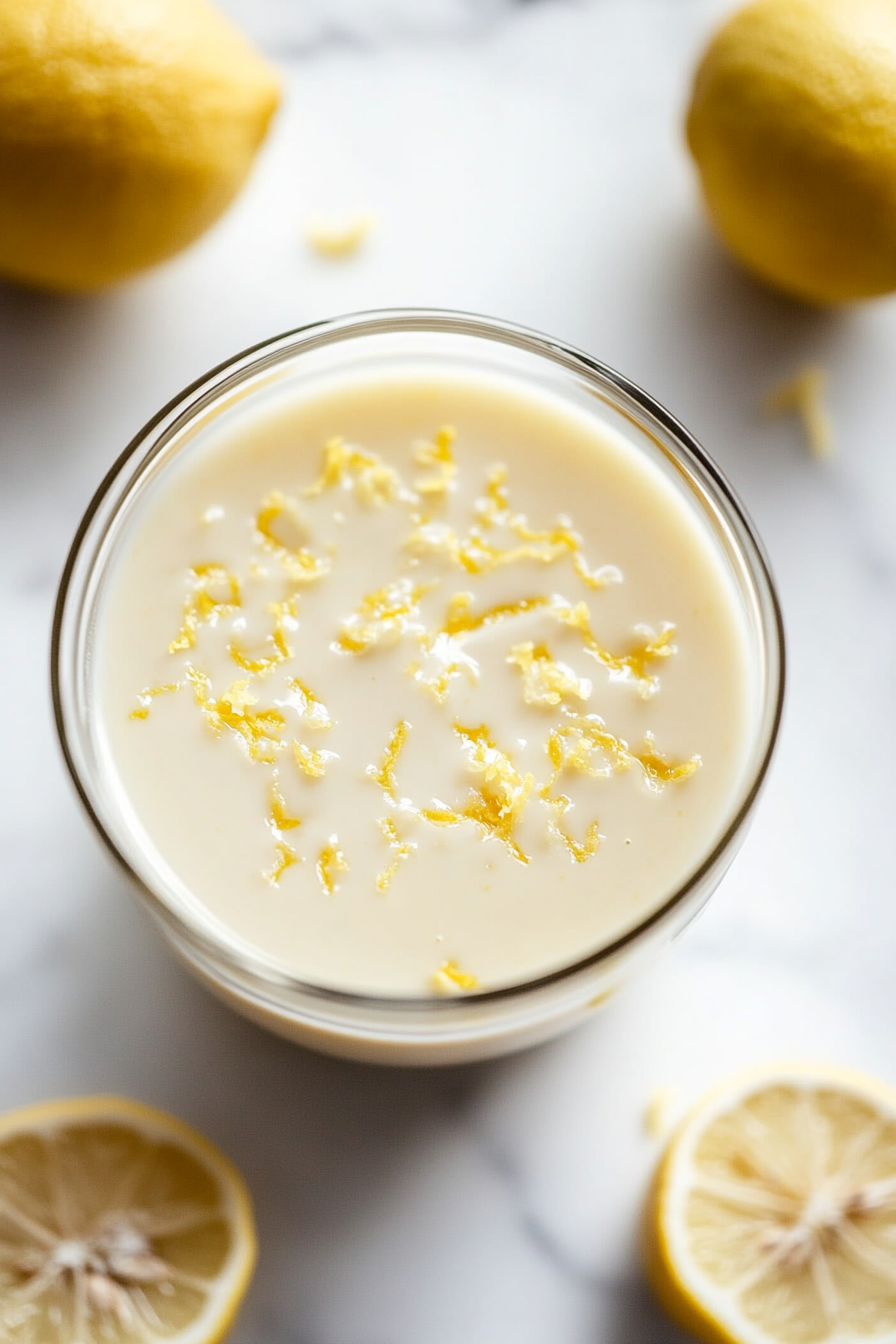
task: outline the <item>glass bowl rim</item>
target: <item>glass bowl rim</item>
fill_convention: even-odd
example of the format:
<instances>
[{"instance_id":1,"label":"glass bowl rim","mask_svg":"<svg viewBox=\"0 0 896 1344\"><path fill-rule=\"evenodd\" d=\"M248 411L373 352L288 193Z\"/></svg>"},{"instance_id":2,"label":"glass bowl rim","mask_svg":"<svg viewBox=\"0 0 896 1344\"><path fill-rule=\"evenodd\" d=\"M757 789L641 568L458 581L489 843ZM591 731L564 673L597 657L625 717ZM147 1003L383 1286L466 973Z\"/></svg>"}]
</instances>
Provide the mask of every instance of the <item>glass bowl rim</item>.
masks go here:
<instances>
[{"instance_id":1,"label":"glass bowl rim","mask_svg":"<svg viewBox=\"0 0 896 1344\"><path fill-rule=\"evenodd\" d=\"M520 324L459 310L422 307L361 310L307 323L249 346L212 368L175 395L136 433L105 474L85 510L71 544L58 586L51 633L50 676L55 726L64 761L81 802L105 846L163 926L173 926L177 938L200 948L206 965L220 961L238 974L243 992L266 1001L273 986L319 1001L400 1015L446 1013L520 999L606 965L664 923L696 891L736 841L746 825L768 773L782 719L786 677L786 655L783 618L769 561L752 520L723 472L690 431L652 395L612 367L574 345ZM515 347L581 375L624 415L619 397L659 424L671 440L676 454L695 463L715 491L714 504L722 509L759 600L761 645L769 678L759 715L766 737L760 758L725 829L699 865L663 903L621 936L582 958L541 975L494 989L473 990L457 996L391 996L349 991L300 979L223 945L150 889L112 838L78 766L71 747L61 657L73 597L81 598L99 558L94 552L78 593L71 588L86 540L108 494L130 464L135 469L104 527L104 537L157 446L202 412L203 404L230 380L242 382L268 367L298 359L304 350L350 338L403 332L468 336ZM638 428L649 435L649 427L638 421ZM244 983L247 973L253 983L250 990Z\"/></svg>"}]
</instances>

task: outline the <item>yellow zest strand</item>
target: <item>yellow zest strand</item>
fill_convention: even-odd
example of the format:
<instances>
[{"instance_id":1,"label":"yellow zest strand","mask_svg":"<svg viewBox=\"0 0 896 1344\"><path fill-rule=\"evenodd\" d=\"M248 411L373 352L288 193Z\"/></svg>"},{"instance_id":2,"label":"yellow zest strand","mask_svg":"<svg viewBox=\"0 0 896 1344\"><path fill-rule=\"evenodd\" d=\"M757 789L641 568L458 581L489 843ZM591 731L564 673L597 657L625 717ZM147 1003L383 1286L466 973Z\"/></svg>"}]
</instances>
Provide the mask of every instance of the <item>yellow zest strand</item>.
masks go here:
<instances>
[{"instance_id":1,"label":"yellow zest strand","mask_svg":"<svg viewBox=\"0 0 896 1344\"><path fill-rule=\"evenodd\" d=\"M407 720L401 720L391 734L380 766L368 765L365 774L379 786L390 801L398 806L397 785L395 771L399 757L407 739L411 726Z\"/></svg>"},{"instance_id":2,"label":"yellow zest strand","mask_svg":"<svg viewBox=\"0 0 896 1344\"><path fill-rule=\"evenodd\" d=\"M253 656L246 652L238 640L231 640L227 646L227 650L234 662L242 669L255 675L266 676L282 663L293 657L293 650L287 642L283 630L278 628L267 638L273 650L270 654Z\"/></svg>"},{"instance_id":3,"label":"yellow zest strand","mask_svg":"<svg viewBox=\"0 0 896 1344\"><path fill-rule=\"evenodd\" d=\"M461 970L454 961L445 961L433 975L431 981L433 989L438 993L447 994L456 994L460 992L468 992L478 987L478 981L476 977Z\"/></svg>"},{"instance_id":4,"label":"yellow zest strand","mask_svg":"<svg viewBox=\"0 0 896 1344\"><path fill-rule=\"evenodd\" d=\"M177 636L169 643L168 653L185 651L195 646L198 627L205 622L215 622L221 617L231 613L241 606L241 597L239 581L224 565L213 562L194 566L189 570L191 589L184 603L182 624Z\"/></svg>"},{"instance_id":5,"label":"yellow zest strand","mask_svg":"<svg viewBox=\"0 0 896 1344\"><path fill-rule=\"evenodd\" d=\"M253 710L251 706L256 700L247 689L248 681L238 681L217 699L213 696L209 676L189 664L184 672L193 689L195 698L206 722L218 737L226 730L232 731L249 758L253 761L270 764L274 762L281 747L280 738L285 726L284 716L276 709Z\"/></svg>"},{"instance_id":6,"label":"yellow zest strand","mask_svg":"<svg viewBox=\"0 0 896 1344\"><path fill-rule=\"evenodd\" d=\"M536 645L529 641L512 647L506 662L519 668L523 676L523 698L527 705L552 707L573 696L585 702L591 695L592 683L588 678L579 678L571 667L554 659L546 645Z\"/></svg>"},{"instance_id":7,"label":"yellow zest strand","mask_svg":"<svg viewBox=\"0 0 896 1344\"><path fill-rule=\"evenodd\" d=\"M416 842L401 841L395 822L390 817L378 819L377 823L393 854L393 858L384 870L379 873L376 879L376 887L381 894L385 894L403 862L411 855L416 848Z\"/></svg>"},{"instance_id":8,"label":"yellow zest strand","mask_svg":"<svg viewBox=\"0 0 896 1344\"><path fill-rule=\"evenodd\" d=\"M572 558L575 573L590 587L597 588L621 581L622 575L614 565L591 570L581 553L581 538L566 519L560 518L552 528L540 530L530 528L525 515L510 513L506 467L499 465L488 476L485 493L473 507L478 521L462 536L446 523L427 520L418 523L406 540L406 546L414 552L442 556L472 574L483 574L504 566L526 560L550 564L567 555ZM486 539L482 532L499 526L506 528L521 544L502 547Z\"/></svg>"},{"instance_id":9,"label":"yellow zest strand","mask_svg":"<svg viewBox=\"0 0 896 1344\"><path fill-rule=\"evenodd\" d=\"M347 221L337 222L322 220L311 220L305 228L306 241L318 254L330 260L346 258L356 253L376 223L376 215L370 211L360 211Z\"/></svg>"},{"instance_id":10,"label":"yellow zest strand","mask_svg":"<svg viewBox=\"0 0 896 1344\"><path fill-rule=\"evenodd\" d=\"M508 471L505 465L499 463L490 472L487 478L485 492L475 503L474 511L483 526L489 528L505 521L509 514L509 496L506 486Z\"/></svg>"},{"instance_id":11,"label":"yellow zest strand","mask_svg":"<svg viewBox=\"0 0 896 1344\"><path fill-rule=\"evenodd\" d=\"M763 408L766 414L773 415L794 411L800 416L811 453L818 458L828 458L832 451L834 434L832 421L824 405L823 396L826 380L825 370L819 365L811 364L806 366L794 377L772 391L765 400Z\"/></svg>"},{"instance_id":12,"label":"yellow zest strand","mask_svg":"<svg viewBox=\"0 0 896 1344\"><path fill-rule=\"evenodd\" d=\"M571 800L563 794L547 800L550 810L548 825L551 833L563 842L574 862L584 863L596 854L603 838L600 832L598 820L591 822L587 828L584 841L578 842L560 825L560 819L572 806Z\"/></svg>"},{"instance_id":13,"label":"yellow zest strand","mask_svg":"<svg viewBox=\"0 0 896 1344\"><path fill-rule=\"evenodd\" d=\"M412 661L405 671L440 704L446 701L452 679L465 674L473 685L479 680L479 663L462 649L461 642L465 637L490 626L528 613L551 604L552 599L546 596L533 597L496 605L478 614L470 614L474 594L467 592L456 593L450 600L443 627L436 632L419 636L425 659ZM423 662L431 663L434 670L428 671Z\"/></svg>"},{"instance_id":14,"label":"yellow zest strand","mask_svg":"<svg viewBox=\"0 0 896 1344\"><path fill-rule=\"evenodd\" d=\"M256 518L256 537L267 551L276 557L291 581L298 583L309 583L320 579L330 571L331 561L324 557L317 557L300 543L306 532L297 504L277 489L269 493L262 502Z\"/></svg>"},{"instance_id":15,"label":"yellow zest strand","mask_svg":"<svg viewBox=\"0 0 896 1344\"><path fill-rule=\"evenodd\" d=\"M262 873L263 878L272 886L277 886L284 872L299 861L295 850L283 840L283 832L296 829L301 825L301 819L289 813L279 785L278 773L274 771L269 790L270 808L267 824L278 841L275 846L276 859L272 867Z\"/></svg>"},{"instance_id":16,"label":"yellow zest strand","mask_svg":"<svg viewBox=\"0 0 896 1344\"><path fill-rule=\"evenodd\" d=\"M584 601L573 605L558 597L553 597L551 605L552 613L563 626L576 630L581 636L585 651L610 672L611 679L630 680L635 682L642 698L650 698L659 687L658 678L648 670L652 664L674 655L677 651L673 639L675 632L674 625L664 624L658 634L645 626L636 626L636 632L644 636L643 641L625 654L614 654L601 645L593 633L589 608Z\"/></svg>"},{"instance_id":17,"label":"yellow zest strand","mask_svg":"<svg viewBox=\"0 0 896 1344\"><path fill-rule=\"evenodd\" d=\"M554 599L546 596L536 596L517 600L519 601L498 604L476 615L471 614L470 609L474 599L472 593L462 592L456 594L450 599L443 629L445 633L453 636L471 634L505 620L514 618L542 608L551 606Z\"/></svg>"},{"instance_id":18,"label":"yellow zest strand","mask_svg":"<svg viewBox=\"0 0 896 1344\"><path fill-rule=\"evenodd\" d=\"M150 712L152 700L162 694L175 692L181 688L182 683L176 682L152 687L147 687L137 695L138 707L131 712L129 717L134 720L144 720L148 718Z\"/></svg>"},{"instance_id":19,"label":"yellow zest strand","mask_svg":"<svg viewBox=\"0 0 896 1344\"><path fill-rule=\"evenodd\" d=\"M350 866L345 858L344 854L338 846L338 837L334 834L322 849L316 864L316 872L322 888L325 894L330 896L339 890L338 875L348 871Z\"/></svg>"},{"instance_id":20,"label":"yellow zest strand","mask_svg":"<svg viewBox=\"0 0 896 1344\"><path fill-rule=\"evenodd\" d=\"M463 651L458 638L443 631L421 637L424 654L423 660L414 660L405 668L406 672L434 698L437 703L443 704L447 698L451 680L464 674L473 685L479 680L479 663ZM426 670L428 664L433 670Z\"/></svg>"},{"instance_id":21,"label":"yellow zest strand","mask_svg":"<svg viewBox=\"0 0 896 1344\"><path fill-rule=\"evenodd\" d=\"M276 856L275 861L271 868L262 873L263 878L272 886L278 886L283 873L298 862L298 857L294 849L286 843L281 841L276 844L275 848Z\"/></svg>"},{"instance_id":22,"label":"yellow zest strand","mask_svg":"<svg viewBox=\"0 0 896 1344\"><path fill-rule=\"evenodd\" d=\"M513 832L523 812L535 782L531 773L521 777L508 756L498 748L485 725L468 729L455 722L454 729L467 753L468 763L473 772L483 776L482 785L472 787L468 801L460 808L454 808L437 801L430 807L421 809L419 815L432 824L439 826L453 826L468 820L478 826L485 837L500 841L515 860L526 865L530 860L513 838Z\"/></svg>"},{"instance_id":23,"label":"yellow zest strand","mask_svg":"<svg viewBox=\"0 0 896 1344\"><path fill-rule=\"evenodd\" d=\"M444 426L437 433L433 441L418 444L414 453L414 461L418 466L434 469L434 475L418 478L414 483L414 488L419 494L432 500L443 499L453 485L457 470L452 451L453 444L457 433L451 426Z\"/></svg>"},{"instance_id":24,"label":"yellow zest strand","mask_svg":"<svg viewBox=\"0 0 896 1344\"><path fill-rule=\"evenodd\" d=\"M422 632L422 627L417 620L420 600L433 584L415 585L407 577L402 577L363 597L356 611L342 623L340 635L331 647L336 651L361 655L375 646L394 643L406 632Z\"/></svg>"},{"instance_id":25,"label":"yellow zest strand","mask_svg":"<svg viewBox=\"0 0 896 1344\"><path fill-rule=\"evenodd\" d=\"M639 752L633 752L632 757L642 766L648 786L659 792L666 784L678 782L687 778L694 774L703 762L698 754L684 762L669 762L656 748L654 735L648 731L645 736L643 749Z\"/></svg>"},{"instance_id":26,"label":"yellow zest strand","mask_svg":"<svg viewBox=\"0 0 896 1344\"><path fill-rule=\"evenodd\" d=\"M307 727L317 730L329 730L334 726L333 721L326 706L307 685L297 678L289 678L286 683L289 693L288 701L277 703L287 703L296 709L303 722Z\"/></svg>"},{"instance_id":27,"label":"yellow zest strand","mask_svg":"<svg viewBox=\"0 0 896 1344\"><path fill-rule=\"evenodd\" d=\"M301 771L310 778L319 778L323 777L330 761L338 759L338 754L331 751L314 749L293 740L292 746L294 758Z\"/></svg>"},{"instance_id":28,"label":"yellow zest strand","mask_svg":"<svg viewBox=\"0 0 896 1344\"><path fill-rule=\"evenodd\" d=\"M239 641L233 638L227 646L227 650L231 657L241 669L257 676L267 676L279 665L293 658L294 652L287 638L287 631L295 631L298 627L298 596L294 594L284 600L267 604L266 611L275 617L275 628L267 638L272 653L253 656L246 652Z\"/></svg>"},{"instance_id":29,"label":"yellow zest strand","mask_svg":"<svg viewBox=\"0 0 896 1344\"><path fill-rule=\"evenodd\" d=\"M625 740L610 732L599 715L568 715L566 721L550 733L546 749L553 771L551 779L541 791L541 796L546 799L563 770L574 770L593 778L608 777L615 772L623 772L636 763L643 771L645 782L652 791L660 792L668 784L682 781L695 773L702 763L699 754L684 762L669 762L658 750L651 734L646 735L644 751L634 752ZM592 758L599 752L602 763L596 764Z\"/></svg>"},{"instance_id":30,"label":"yellow zest strand","mask_svg":"<svg viewBox=\"0 0 896 1344\"><path fill-rule=\"evenodd\" d=\"M290 814L287 810L285 800L279 786L279 779L275 770L270 789L270 814L268 823L272 830L279 834L285 831L298 828L302 824L301 819Z\"/></svg>"},{"instance_id":31,"label":"yellow zest strand","mask_svg":"<svg viewBox=\"0 0 896 1344\"><path fill-rule=\"evenodd\" d=\"M319 496L328 490L341 486L353 490L363 504L372 507L379 507L397 500L413 501L414 497L403 485L397 472L376 455L346 444L342 438L334 437L325 444L322 455L321 471L317 480L305 489L304 494L309 498Z\"/></svg>"}]
</instances>

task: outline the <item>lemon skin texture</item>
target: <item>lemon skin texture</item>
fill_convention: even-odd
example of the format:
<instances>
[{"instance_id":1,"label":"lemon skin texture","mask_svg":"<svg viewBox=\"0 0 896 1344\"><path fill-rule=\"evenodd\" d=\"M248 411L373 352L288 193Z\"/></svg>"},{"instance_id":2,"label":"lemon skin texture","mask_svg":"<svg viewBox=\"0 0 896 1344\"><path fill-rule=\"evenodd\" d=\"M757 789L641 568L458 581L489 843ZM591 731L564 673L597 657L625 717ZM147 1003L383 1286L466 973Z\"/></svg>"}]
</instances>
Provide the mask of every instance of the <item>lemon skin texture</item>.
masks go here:
<instances>
[{"instance_id":1,"label":"lemon skin texture","mask_svg":"<svg viewBox=\"0 0 896 1344\"><path fill-rule=\"evenodd\" d=\"M696 72L687 122L687 140L700 174L704 197L711 219L735 256L764 280L795 297L819 304L838 304L881 294L896 289L896 0L758 0L736 13L714 37Z\"/></svg>"},{"instance_id":2,"label":"lemon skin texture","mask_svg":"<svg viewBox=\"0 0 896 1344\"><path fill-rule=\"evenodd\" d=\"M207 229L239 191L279 101L279 77L208 0L0 0L0 275L22 283L58 291L81 291L109 285L175 254Z\"/></svg>"}]
</instances>

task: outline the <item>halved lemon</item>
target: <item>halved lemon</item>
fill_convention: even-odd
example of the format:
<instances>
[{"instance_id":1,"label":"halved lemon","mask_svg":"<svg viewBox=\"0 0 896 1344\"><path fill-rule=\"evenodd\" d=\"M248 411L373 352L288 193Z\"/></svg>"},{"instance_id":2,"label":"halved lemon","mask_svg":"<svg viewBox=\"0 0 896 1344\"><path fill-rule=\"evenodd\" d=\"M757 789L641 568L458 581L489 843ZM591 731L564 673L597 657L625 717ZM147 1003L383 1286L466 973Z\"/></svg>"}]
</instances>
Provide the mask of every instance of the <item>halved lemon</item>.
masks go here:
<instances>
[{"instance_id":1,"label":"halved lemon","mask_svg":"<svg viewBox=\"0 0 896 1344\"><path fill-rule=\"evenodd\" d=\"M17 1110L0 1118L0 1339L5 1344L139 1344L215 1344L230 1326L250 1278L257 1253L251 1202L243 1180L233 1166L209 1141L176 1118L139 1103L115 1097L90 1097L58 1101Z\"/></svg>"},{"instance_id":2,"label":"halved lemon","mask_svg":"<svg viewBox=\"0 0 896 1344\"><path fill-rule=\"evenodd\" d=\"M662 1304L678 1323L709 1344L846 1344L896 1342L896 1089L849 1071L799 1065L769 1068L730 1081L700 1102L672 1140L661 1163L651 1198L646 1225L648 1273Z\"/></svg>"}]
</instances>

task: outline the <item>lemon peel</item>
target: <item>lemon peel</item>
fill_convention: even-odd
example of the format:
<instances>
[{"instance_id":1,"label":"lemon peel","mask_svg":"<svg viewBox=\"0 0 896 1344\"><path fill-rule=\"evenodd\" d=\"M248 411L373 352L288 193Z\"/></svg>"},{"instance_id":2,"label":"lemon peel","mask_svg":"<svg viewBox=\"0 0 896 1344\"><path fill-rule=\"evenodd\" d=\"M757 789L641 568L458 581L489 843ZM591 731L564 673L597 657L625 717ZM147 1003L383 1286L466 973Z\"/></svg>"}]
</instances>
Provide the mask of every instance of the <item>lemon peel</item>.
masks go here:
<instances>
[{"instance_id":1,"label":"lemon peel","mask_svg":"<svg viewBox=\"0 0 896 1344\"><path fill-rule=\"evenodd\" d=\"M476 977L462 970L454 961L445 960L432 977L431 986L437 993L446 994L456 994L470 991L478 987L478 981Z\"/></svg>"},{"instance_id":2,"label":"lemon peel","mask_svg":"<svg viewBox=\"0 0 896 1344\"><path fill-rule=\"evenodd\" d=\"M578 841L561 825L561 819L572 807L571 799L564 795L544 798L549 808L549 830L555 837L563 842L572 860L577 863L584 863L596 854L604 837L599 830L599 822L595 820L589 823L583 841Z\"/></svg>"},{"instance_id":3,"label":"lemon peel","mask_svg":"<svg viewBox=\"0 0 896 1344\"><path fill-rule=\"evenodd\" d=\"M380 765L368 765L366 771L367 776L382 789L387 799L394 804L398 805L397 784L395 772L399 757L406 743L411 727L409 721L401 719L391 734Z\"/></svg>"},{"instance_id":4,"label":"lemon peel","mask_svg":"<svg viewBox=\"0 0 896 1344\"><path fill-rule=\"evenodd\" d=\"M329 259L345 259L357 253L375 226L378 218L372 211L364 210L345 220L333 220L321 218L311 219L305 229L305 237L309 246L322 257Z\"/></svg>"},{"instance_id":5,"label":"lemon peel","mask_svg":"<svg viewBox=\"0 0 896 1344\"><path fill-rule=\"evenodd\" d=\"M394 643L406 632L423 632L423 627L419 620L419 606L421 598L432 585L428 584L416 585L406 577L401 577L362 597L355 612L342 622L340 633L332 647L335 651L362 655L375 646Z\"/></svg>"},{"instance_id":6,"label":"lemon peel","mask_svg":"<svg viewBox=\"0 0 896 1344\"><path fill-rule=\"evenodd\" d=\"M237 610L241 604L241 590L239 581L222 563L210 562L192 567L188 573L189 591L185 600L181 628L169 645L169 653L185 651L195 646L198 627L205 622L215 622L220 618Z\"/></svg>"},{"instance_id":7,"label":"lemon peel","mask_svg":"<svg viewBox=\"0 0 896 1344\"><path fill-rule=\"evenodd\" d=\"M296 709L302 722L310 728L320 731L329 731L335 725L327 707L301 679L294 677L287 680L288 699L276 703L287 704Z\"/></svg>"},{"instance_id":8,"label":"lemon peel","mask_svg":"<svg viewBox=\"0 0 896 1344\"><path fill-rule=\"evenodd\" d=\"M824 404L823 394L827 379L825 371L819 364L809 364L798 372L796 376L780 384L768 394L763 403L765 414L774 415L795 411L799 415L811 453L818 458L830 457L833 446L833 424Z\"/></svg>"},{"instance_id":9,"label":"lemon peel","mask_svg":"<svg viewBox=\"0 0 896 1344\"><path fill-rule=\"evenodd\" d=\"M172 693L180 689L183 683L173 682L145 688L137 694L138 707L131 711L129 718L136 720L144 720L149 717L153 699L163 694Z\"/></svg>"},{"instance_id":10,"label":"lemon peel","mask_svg":"<svg viewBox=\"0 0 896 1344\"><path fill-rule=\"evenodd\" d=\"M535 785L534 777L530 774L521 775L514 765L510 756L498 747L486 725L467 727L455 722L454 730L467 756L468 765L471 771L482 776L482 782L471 789L467 801L458 808L436 801L430 806L419 809L419 815L435 826L453 826L468 821L476 825L485 837L502 843L510 856L525 866L531 861L512 837Z\"/></svg>"},{"instance_id":11,"label":"lemon peel","mask_svg":"<svg viewBox=\"0 0 896 1344\"><path fill-rule=\"evenodd\" d=\"M592 684L588 678L579 678L573 669L563 662L555 660L546 645L536 645L530 640L512 647L505 661L519 668L523 679L523 697L526 704L547 707L554 707L572 697L585 701L591 696Z\"/></svg>"},{"instance_id":12,"label":"lemon peel","mask_svg":"<svg viewBox=\"0 0 896 1344\"><path fill-rule=\"evenodd\" d=\"M312 484L304 489L305 498L314 498L329 490L340 487L354 491L364 504L370 507L381 507L398 499L413 500L413 496L403 484L397 471L383 462L378 455L349 444L337 436L327 441L323 449L320 474Z\"/></svg>"},{"instance_id":13,"label":"lemon peel","mask_svg":"<svg viewBox=\"0 0 896 1344\"><path fill-rule=\"evenodd\" d=\"M414 451L414 461L419 466L433 469L433 475L416 478L413 489L420 495L435 500L442 500L454 485L457 473L457 469L452 450L456 435L455 429L450 426L443 426L436 434L431 442L427 441L418 444Z\"/></svg>"},{"instance_id":14,"label":"lemon peel","mask_svg":"<svg viewBox=\"0 0 896 1344\"><path fill-rule=\"evenodd\" d=\"M306 531L297 503L278 490L274 490L265 497L256 516L256 533L261 543L279 562L290 580L296 583L308 583L317 581L331 571L330 558L316 556L300 543Z\"/></svg>"},{"instance_id":15,"label":"lemon peel","mask_svg":"<svg viewBox=\"0 0 896 1344\"><path fill-rule=\"evenodd\" d=\"M386 893L405 860L416 850L416 842L410 841L402 841L395 822L391 817L379 818L377 824L393 853L393 857L387 866L377 876L375 882L377 890L382 894Z\"/></svg>"},{"instance_id":16,"label":"lemon peel","mask_svg":"<svg viewBox=\"0 0 896 1344\"><path fill-rule=\"evenodd\" d=\"M327 843L321 850L316 865L316 871L323 892L328 896L332 896L339 888L338 876L348 871L350 866L341 849L336 835L332 835Z\"/></svg>"}]
</instances>

